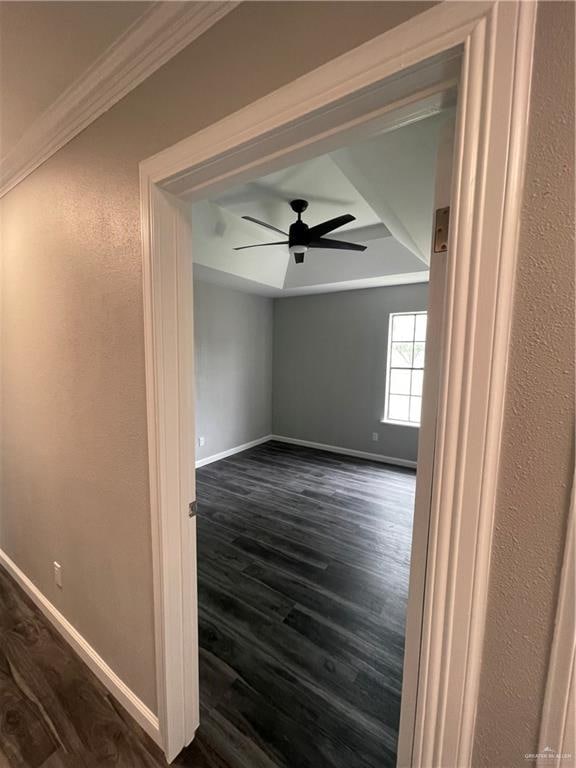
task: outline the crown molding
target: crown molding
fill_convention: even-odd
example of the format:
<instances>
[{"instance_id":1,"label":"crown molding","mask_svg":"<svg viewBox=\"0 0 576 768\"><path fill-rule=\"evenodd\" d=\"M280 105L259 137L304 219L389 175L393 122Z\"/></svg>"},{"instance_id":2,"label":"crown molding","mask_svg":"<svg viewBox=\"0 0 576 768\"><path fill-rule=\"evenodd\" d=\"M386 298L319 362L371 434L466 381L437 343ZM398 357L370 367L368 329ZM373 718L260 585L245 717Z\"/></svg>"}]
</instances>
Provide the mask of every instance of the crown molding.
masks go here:
<instances>
[{"instance_id":1,"label":"crown molding","mask_svg":"<svg viewBox=\"0 0 576 768\"><path fill-rule=\"evenodd\" d=\"M207 1L201 2L180 3L172 2L157 2L109 46L103 53L30 127L9 153L0 160L0 198L7 193L74 137L163 65L238 5L240 0L229 0L222 2Z\"/></svg>"}]
</instances>

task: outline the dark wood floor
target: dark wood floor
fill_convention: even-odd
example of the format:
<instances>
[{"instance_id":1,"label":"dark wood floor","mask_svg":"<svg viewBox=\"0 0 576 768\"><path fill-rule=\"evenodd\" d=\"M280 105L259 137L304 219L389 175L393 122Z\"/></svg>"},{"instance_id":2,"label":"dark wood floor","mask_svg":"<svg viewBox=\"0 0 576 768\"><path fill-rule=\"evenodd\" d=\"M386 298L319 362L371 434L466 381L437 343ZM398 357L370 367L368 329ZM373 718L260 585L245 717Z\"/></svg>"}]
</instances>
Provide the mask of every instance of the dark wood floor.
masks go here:
<instances>
[{"instance_id":1,"label":"dark wood floor","mask_svg":"<svg viewBox=\"0 0 576 768\"><path fill-rule=\"evenodd\" d=\"M209 765L237 768L381 768L394 765L398 728L415 478L413 471L277 443L270 443L203 468L197 471L200 658L202 722L195 749L204 748Z\"/></svg>"},{"instance_id":2,"label":"dark wood floor","mask_svg":"<svg viewBox=\"0 0 576 768\"><path fill-rule=\"evenodd\" d=\"M199 609L200 619L201 727L192 745L179 756L173 765L200 768L380 768L395 764L415 475L412 471L271 443L198 470ZM0 768L165 768L166 764L158 748L119 706L9 576L0 568Z\"/></svg>"},{"instance_id":3,"label":"dark wood floor","mask_svg":"<svg viewBox=\"0 0 576 768\"><path fill-rule=\"evenodd\" d=\"M85 665L57 633L14 581L0 567L0 767L5 768L92 768L103 766L155 768L166 765L159 750L114 700Z\"/></svg>"}]
</instances>

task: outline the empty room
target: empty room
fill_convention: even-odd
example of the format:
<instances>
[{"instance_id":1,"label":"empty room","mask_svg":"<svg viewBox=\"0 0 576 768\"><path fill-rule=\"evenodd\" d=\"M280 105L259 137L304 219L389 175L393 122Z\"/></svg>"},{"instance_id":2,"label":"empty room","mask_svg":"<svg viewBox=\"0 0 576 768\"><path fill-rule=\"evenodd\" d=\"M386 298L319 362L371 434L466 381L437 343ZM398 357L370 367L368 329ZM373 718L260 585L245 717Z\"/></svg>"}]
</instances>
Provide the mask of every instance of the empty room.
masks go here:
<instances>
[{"instance_id":1,"label":"empty room","mask_svg":"<svg viewBox=\"0 0 576 768\"><path fill-rule=\"evenodd\" d=\"M427 337L428 283L439 146L452 129L454 110L439 103L433 114L425 112L374 136L241 184L191 206L194 277L195 418L201 718L212 750L233 762L244 752L260 765L383 766L396 764L416 477Z\"/></svg>"},{"instance_id":2,"label":"empty room","mask_svg":"<svg viewBox=\"0 0 576 768\"><path fill-rule=\"evenodd\" d=\"M574 0L186 0L0 0L0 768L536 768L573 766L576 749L576 585L574 225Z\"/></svg>"}]
</instances>

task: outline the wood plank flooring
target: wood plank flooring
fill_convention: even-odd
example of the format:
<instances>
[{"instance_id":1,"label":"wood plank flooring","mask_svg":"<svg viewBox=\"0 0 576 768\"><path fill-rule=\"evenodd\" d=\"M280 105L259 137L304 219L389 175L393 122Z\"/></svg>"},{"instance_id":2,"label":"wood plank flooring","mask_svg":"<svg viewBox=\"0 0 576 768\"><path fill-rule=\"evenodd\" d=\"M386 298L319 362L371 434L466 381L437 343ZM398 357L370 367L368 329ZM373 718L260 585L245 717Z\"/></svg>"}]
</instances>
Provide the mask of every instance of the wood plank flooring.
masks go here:
<instances>
[{"instance_id":1,"label":"wood plank flooring","mask_svg":"<svg viewBox=\"0 0 576 768\"><path fill-rule=\"evenodd\" d=\"M201 727L192 745L181 753L173 765L208 768L383 768L394 765L398 724L415 472L290 446L270 443L198 470L199 629L200 633ZM0 567L0 768L166 768L166 762L156 746L109 694L11 578Z\"/></svg>"},{"instance_id":2,"label":"wood plank flooring","mask_svg":"<svg viewBox=\"0 0 576 768\"><path fill-rule=\"evenodd\" d=\"M207 766L238 768L378 768L394 765L398 729L415 478L413 471L278 443L269 443L197 470L200 665L202 725L192 748L204 754ZM183 765L192 764L185 750L180 759Z\"/></svg>"},{"instance_id":3,"label":"wood plank flooring","mask_svg":"<svg viewBox=\"0 0 576 768\"><path fill-rule=\"evenodd\" d=\"M147 736L117 703L6 572L0 567L0 767L5 768L92 768L103 766L158 768L166 764L160 751Z\"/></svg>"}]
</instances>

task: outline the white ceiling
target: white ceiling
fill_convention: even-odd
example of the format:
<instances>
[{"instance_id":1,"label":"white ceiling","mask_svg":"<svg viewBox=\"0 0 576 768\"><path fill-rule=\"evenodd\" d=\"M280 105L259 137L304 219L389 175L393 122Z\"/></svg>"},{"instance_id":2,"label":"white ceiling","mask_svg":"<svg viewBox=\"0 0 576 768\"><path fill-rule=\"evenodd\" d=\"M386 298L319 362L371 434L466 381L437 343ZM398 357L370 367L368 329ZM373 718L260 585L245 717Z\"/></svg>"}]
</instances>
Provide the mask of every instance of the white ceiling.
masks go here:
<instances>
[{"instance_id":1,"label":"white ceiling","mask_svg":"<svg viewBox=\"0 0 576 768\"><path fill-rule=\"evenodd\" d=\"M354 289L368 286L427 281L434 196L436 151L440 126L449 116L447 111L362 142L235 187L219 197L192 205L193 253L197 278L268 296L292 295ZM286 232L296 217L288 203L297 197L309 200L309 207L302 217L310 226L344 213L354 214L356 221L330 233L328 237L362 243L368 248L363 252L314 249L308 251L303 264L295 264L285 245L236 251L234 247L287 239L240 217L247 215L263 220Z\"/></svg>"}]
</instances>

